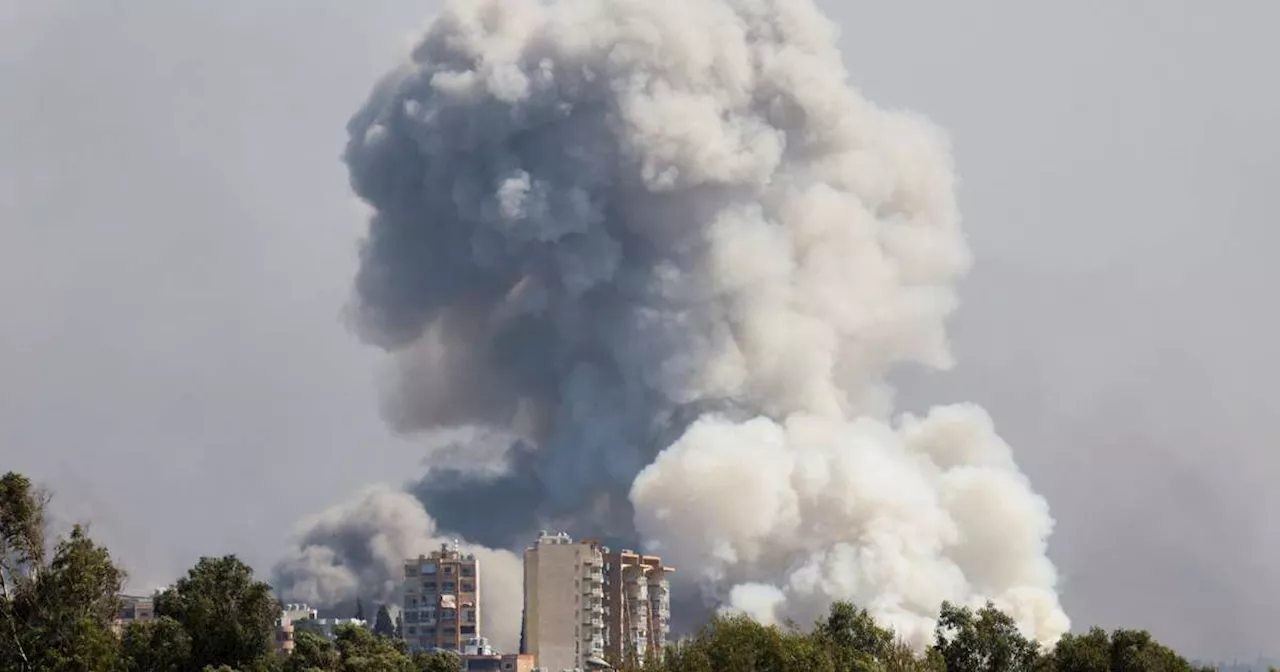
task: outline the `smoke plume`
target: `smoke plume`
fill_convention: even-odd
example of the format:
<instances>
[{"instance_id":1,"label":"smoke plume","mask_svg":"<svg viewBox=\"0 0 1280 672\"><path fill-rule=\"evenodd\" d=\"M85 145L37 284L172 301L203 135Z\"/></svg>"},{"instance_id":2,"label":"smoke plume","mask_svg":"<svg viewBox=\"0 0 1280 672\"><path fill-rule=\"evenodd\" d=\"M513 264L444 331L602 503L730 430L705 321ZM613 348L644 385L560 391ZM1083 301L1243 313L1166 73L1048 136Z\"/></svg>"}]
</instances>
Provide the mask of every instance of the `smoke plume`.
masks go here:
<instances>
[{"instance_id":1,"label":"smoke plume","mask_svg":"<svg viewBox=\"0 0 1280 672\"><path fill-rule=\"evenodd\" d=\"M334 605L358 596L383 604L401 604L400 585L404 576L404 560L437 550L456 541L436 533L436 524L413 496L384 486L373 486L358 494L348 501L300 522L299 547L278 563L275 570L278 583L287 587L291 599L318 605ZM480 588L480 629L498 645L514 651L518 643L522 598L522 559L508 551L469 547L462 550L475 553L483 582Z\"/></svg>"},{"instance_id":2,"label":"smoke plume","mask_svg":"<svg viewBox=\"0 0 1280 672\"><path fill-rule=\"evenodd\" d=\"M470 0L447 5L402 66L380 82L350 123L345 157L354 191L373 207L350 315L361 338L386 350L397 364L385 414L398 432L453 436L430 451L426 475L406 488L427 508L384 490L303 525L299 555L281 564L286 587L324 601L370 587L389 591L401 555L439 528L498 549L519 549L543 526L645 547L679 567L680 587L711 605L746 611L763 620L811 619L835 599L853 599L918 642L928 635L941 601L1000 603L1035 637L1051 641L1067 628L1045 546L1053 521L981 409L963 404L896 418L886 377L896 365L950 366L944 320L955 307L954 284L971 263L958 218L949 150L944 134L917 115L877 108L851 88L836 45L836 28L807 0Z\"/></svg>"}]
</instances>

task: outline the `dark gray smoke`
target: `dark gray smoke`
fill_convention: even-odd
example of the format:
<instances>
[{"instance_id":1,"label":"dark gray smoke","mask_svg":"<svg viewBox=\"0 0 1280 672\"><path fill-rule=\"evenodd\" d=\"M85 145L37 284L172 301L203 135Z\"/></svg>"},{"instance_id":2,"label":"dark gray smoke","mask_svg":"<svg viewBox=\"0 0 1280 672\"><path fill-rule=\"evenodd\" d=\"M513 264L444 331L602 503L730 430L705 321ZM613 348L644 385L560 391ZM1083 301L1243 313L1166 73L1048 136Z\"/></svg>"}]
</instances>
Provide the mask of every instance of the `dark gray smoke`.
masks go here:
<instances>
[{"instance_id":1,"label":"dark gray smoke","mask_svg":"<svg viewBox=\"0 0 1280 672\"><path fill-rule=\"evenodd\" d=\"M292 583L338 595L327 575L365 585L396 565L402 542L371 563L360 549L382 549L361 510L387 525L426 520L473 543L518 550L542 527L655 549L689 568L684 589L766 620L808 616L832 598L857 599L916 641L928 635L939 601L1001 601L1033 635L1048 641L1066 629L1044 545L1053 522L980 408L957 406L894 420L887 374L896 364L950 365L943 320L955 305L952 286L970 263L955 207L951 169L944 136L915 116L878 110L848 86L831 25L808 0L474 0L449 4L401 68L381 82L349 125L345 157L355 192L373 208L350 315L361 338L388 351L397 371L385 412L397 431L431 437L447 430L465 435L430 450L427 474L407 487L422 507L385 495L334 509L324 535L304 525L299 552L285 561ZM402 529L394 537L428 536L430 530Z\"/></svg>"}]
</instances>

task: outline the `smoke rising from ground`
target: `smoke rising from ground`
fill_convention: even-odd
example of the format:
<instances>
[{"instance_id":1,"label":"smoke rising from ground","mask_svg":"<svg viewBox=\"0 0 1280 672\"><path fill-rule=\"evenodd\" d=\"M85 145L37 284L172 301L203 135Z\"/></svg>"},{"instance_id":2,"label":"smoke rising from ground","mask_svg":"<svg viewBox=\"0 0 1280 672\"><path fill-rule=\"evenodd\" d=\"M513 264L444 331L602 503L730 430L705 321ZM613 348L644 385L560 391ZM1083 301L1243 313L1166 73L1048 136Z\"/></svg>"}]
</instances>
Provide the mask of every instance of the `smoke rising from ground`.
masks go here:
<instances>
[{"instance_id":1,"label":"smoke rising from ground","mask_svg":"<svg viewBox=\"0 0 1280 672\"><path fill-rule=\"evenodd\" d=\"M351 318L362 338L387 350L398 365L386 418L405 433L454 431L456 440L431 449L426 476L408 488L417 498L385 491L338 508L303 526L299 553L281 564L280 575L295 596L327 600L371 590L385 596L403 553L441 529L493 547L518 550L543 526L645 546L679 567L684 590L698 590L709 605L744 610L764 620L812 618L833 599L854 599L918 642L929 632L940 601L997 601L1039 639L1052 640L1067 628L1044 547L1053 522L982 410L962 404L895 419L887 375L896 365L950 366L943 320L955 308L954 283L969 267L945 136L922 118L877 108L852 90L835 46L836 30L808 0L487 0L453 3L432 23L406 64L382 81L350 123L346 155L354 190L373 208Z\"/></svg>"},{"instance_id":2,"label":"smoke rising from ground","mask_svg":"<svg viewBox=\"0 0 1280 672\"><path fill-rule=\"evenodd\" d=\"M401 604L399 589L404 577L404 561L441 548L442 543L451 545L455 540L437 533L436 524L413 496L384 486L374 486L323 512L299 522L298 548L278 563L275 569L278 582L287 587L290 598L314 604L333 605L358 596L380 603ZM475 553L484 580L480 594L481 628L494 643L513 651L518 644L522 596L522 560L512 552L465 546L462 552Z\"/></svg>"}]
</instances>

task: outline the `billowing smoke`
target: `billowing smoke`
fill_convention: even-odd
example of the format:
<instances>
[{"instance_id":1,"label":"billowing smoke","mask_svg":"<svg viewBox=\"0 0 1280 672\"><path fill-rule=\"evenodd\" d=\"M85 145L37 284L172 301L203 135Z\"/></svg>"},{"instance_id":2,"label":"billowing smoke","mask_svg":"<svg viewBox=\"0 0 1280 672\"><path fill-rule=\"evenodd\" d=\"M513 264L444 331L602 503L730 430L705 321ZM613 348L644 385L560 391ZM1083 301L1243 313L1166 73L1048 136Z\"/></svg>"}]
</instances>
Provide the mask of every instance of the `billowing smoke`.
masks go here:
<instances>
[{"instance_id":1,"label":"billowing smoke","mask_svg":"<svg viewBox=\"0 0 1280 672\"><path fill-rule=\"evenodd\" d=\"M495 548L519 549L541 528L560 528L662 553L707 605L745 610L762 619L811 619L833 599L854 599L920 642L944 598L968 604L995 599L1036 637L1050 641L1067 628L1044 547L1053 523L981 409L961 405L895 419L887 376L896 365L950 366L943 320L956 305L953 286L971 262L957 216L951 163L944 135L920 117L876 108L851 89L836 46L836 28L807 0L469 0L448 5L401 67L380 83L350 123L346 158L354 189L373 209L352 306L353 323L364 339L387 350L398 366L385 414L399 432L452 436L430 451L426 476L408 487L442 529ZM401 534L430 536L425 512L391 516L365 501L334 511L303 530L300 557L283 564L292 589L330 600L359 588L387 586Z\"/></svg>"},{"instance_id":2,"label":"billowing smoke","mask_svg":"<svg viewBox=\"0 0 1280 672\"><path fill-rule=\"evenodd\" d=\"M301 521L298 548L276 564L277 581L288 588L289 598L318 605L332 605L359 596L379 604L401 604L400 585L404 575L404 561L459 541L437 534L436 524L413 496L384 486L373 486L348 501ZM509 551L467 547L461 550L476 554L483 582L480 588L480 629L497 644L513 651L518 644L522 594L522 559Z\"/></svg>"}]
</instances>

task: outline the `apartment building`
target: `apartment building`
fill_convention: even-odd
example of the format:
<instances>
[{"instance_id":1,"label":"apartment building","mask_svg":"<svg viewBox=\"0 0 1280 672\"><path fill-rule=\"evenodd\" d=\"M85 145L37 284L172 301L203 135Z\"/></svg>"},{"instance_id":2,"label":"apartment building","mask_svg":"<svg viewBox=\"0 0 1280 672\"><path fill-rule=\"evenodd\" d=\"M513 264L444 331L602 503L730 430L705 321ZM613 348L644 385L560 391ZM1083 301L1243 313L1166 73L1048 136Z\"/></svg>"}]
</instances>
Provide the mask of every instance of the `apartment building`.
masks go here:
<instances>
[{"instance_id":1,"label":"apartment building","mask_svg":"<svg viewBox=\"0 0 1280 672\"><path fill-rule=\"evenodd\" d=\"M550 534L542 532L536 542L524 552L525 594L525 616L522 636L523 648L521 652L533 655L538 668L558 672L562 670L586 669L590 660L603 660L605 648L603 548L593 540L574 542L566 533Z\"/></svg>"},{"instance_id":2,"label":"apartment building","mask_svg":"<svg viewBox=\"0 0 1280 672\"><path fill-rule=\"evenodd\" d=\"M629 550L611 551L593 538L575 542L566 534L542 533L534 545L525 550L525 615L522 633L522 653L533 654L538 668L554 672L604 667L606 658L616 662L632 658L640 662L651 652L660 651L669 633L670 606L668 577L675 569L663 565L659 556L641 555Z\"/></svg>"},{"instance_id":3,"label":"apartment building","mask_svg":"<svg viewBox=\"0 0 1280 672\"><path fill-rule=\"evenodd\" d=\"M670 632L670 611L669 576L676 570L663 564L659 556L639 554L631 550L610 551L606 549L603 555L606 584L604 596L606 626L606 654L610 660L619 661L633 658L642 662L650 654L659 654Z\"/></svg>"},{"instance_id":4,"label":"apartment building","mask_svg":"<svg viewBox=\"0 0 1280 672\"><path fill-rule=\"evenodd\" d=\"M444 543L440 550L404 562L405 577L403 603L404 638L411 651L442 649L461 652L465 642L479 636L479 611L480 570L478 561L473 554L462 554L456 542L451 546Z\"/></svg>"}]
</instances>

